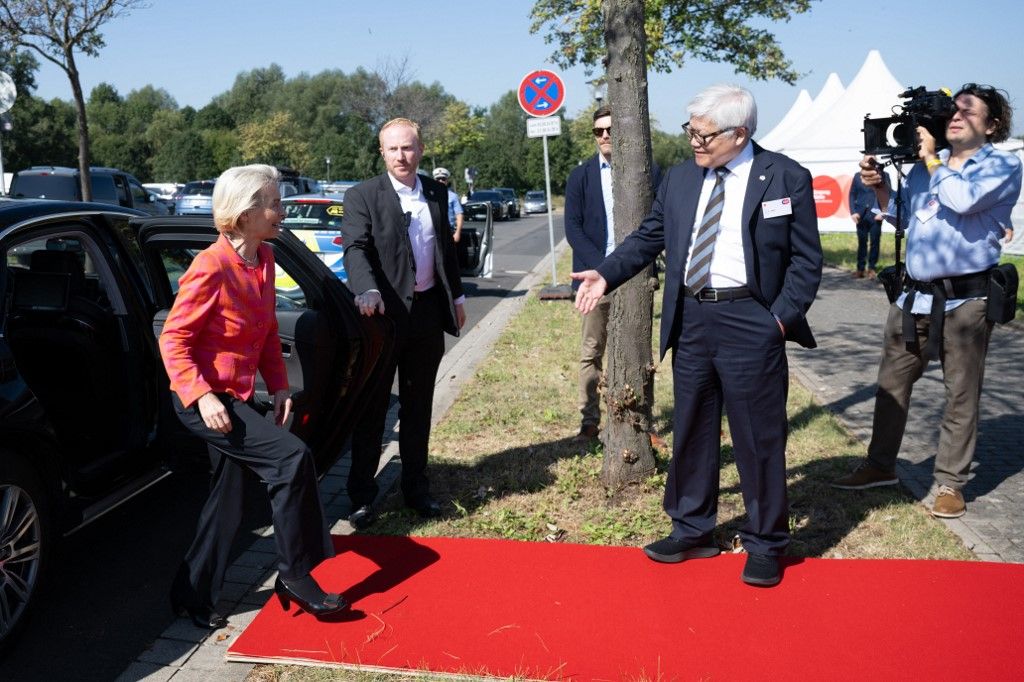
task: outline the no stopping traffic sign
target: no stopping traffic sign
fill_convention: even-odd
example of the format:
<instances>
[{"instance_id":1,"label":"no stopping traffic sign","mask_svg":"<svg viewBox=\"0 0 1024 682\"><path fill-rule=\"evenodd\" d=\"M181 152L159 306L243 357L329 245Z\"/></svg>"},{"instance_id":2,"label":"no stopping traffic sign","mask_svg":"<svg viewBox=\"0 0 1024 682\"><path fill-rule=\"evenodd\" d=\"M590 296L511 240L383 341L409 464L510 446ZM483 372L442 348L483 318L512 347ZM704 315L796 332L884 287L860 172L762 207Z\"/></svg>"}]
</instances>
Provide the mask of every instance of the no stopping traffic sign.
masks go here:
<instances>
[{"instance_id":1,"label":"no stopping traffic sign","mask_svg":"<svg viewBox=\"0 0 1024 682\"><path fill-rule=\"evenodd\" d=\"M555 113L564 104L565 90L561 78L553 72L546 70L536 70L523 77L518 89L518 100L521 107L529 116L544 117Z\"/></svg>"}]
</instances>

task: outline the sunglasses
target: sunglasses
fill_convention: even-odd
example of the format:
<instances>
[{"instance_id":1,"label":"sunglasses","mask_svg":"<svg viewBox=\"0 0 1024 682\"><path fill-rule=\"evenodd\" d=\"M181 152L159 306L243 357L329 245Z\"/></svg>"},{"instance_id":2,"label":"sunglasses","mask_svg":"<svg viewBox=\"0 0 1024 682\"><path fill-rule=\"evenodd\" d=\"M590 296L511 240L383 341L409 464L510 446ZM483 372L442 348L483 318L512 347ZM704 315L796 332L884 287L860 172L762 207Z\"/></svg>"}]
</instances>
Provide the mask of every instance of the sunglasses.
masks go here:
<instances>
[{"instance_id":1,"label":"sunglasses","mask_svg":"<svg viewBox=\"0 0 1024 682\"><path fill-rule=\"evenodd\" d=\"M596 127L592 128L592 132L595 137L601 138L606 132L610 138L611 134L611 126L607 127Z\"/></svg>"}]
</instances>

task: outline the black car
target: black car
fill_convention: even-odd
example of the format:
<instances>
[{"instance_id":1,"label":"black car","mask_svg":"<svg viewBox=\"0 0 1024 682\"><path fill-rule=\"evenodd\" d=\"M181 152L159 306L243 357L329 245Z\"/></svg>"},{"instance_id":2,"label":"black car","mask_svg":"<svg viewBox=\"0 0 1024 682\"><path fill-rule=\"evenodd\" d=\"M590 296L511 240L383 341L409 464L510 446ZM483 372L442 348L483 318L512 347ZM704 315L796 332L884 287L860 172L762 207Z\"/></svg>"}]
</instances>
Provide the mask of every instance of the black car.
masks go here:
<instances>
[{"instance_id":1,"label":"black car","mask_svg":"<svg viewBox=\"0 0 1024 682\"><path fill-rule=\"evenodd\" d=\"M148 190L132 175L115 168L91 166L89 171L91 192L93 202L135 209L151 215L166 215L171 212L168 206L158 200L156 194ZM81 177L79 169L57 166L34 166L14 174L9 194L13 198L33 198L66 201L79 201L83 199L81 188Z\"/></svg>"},{"instance_id":2,"label":"black car","mask_svg":"<svg viewBox=\"0 0 1024 682\"><path fill-rule=\"evenodd\" d=\"M0 643L10 639L29 611L42 575L56 556L53 544L60 537L81 527L172 473L174 463L189 450L204 458L205 448L183 430L169 405L168 381L158 353L157 338L174 299L178 280L196 254L218 238L209 216L146 217L133 210L71 202L1 201L0 206L0 506ZM300 241L284 230L272 243L279 275L299 289L279 298L277 318L295 406L291 430L308 443L317 457L317 470L325 473L337 457L360 412L365 388L377 380L381 357L389 351L391 331L382 317L360 317L344 284ZM257 383L257 400L269 405L266 386Z\"/></svg>"},{"instance_id":3,"label":"black car","mask_svg":"<svg viewBox=\"0 0 1024 682\"><path fill-rule=\"evenodd\" d=\"M508 205L505 199L499 192L492 190L476 190L470 195L464 208L464 216L470 220L486 220L486 208L479 206L469 206L475 204L485 203L490 205L492 220L505 220L509 219Z\"/></svg>"},{"instance_id":4,"label":"black car","mask_svg":"<svg viewBox=\"0 0 1024 682\"><path fill-rule=\"evenodd\" d=\"M517 193L514 188L500 187L491 188L492 190L500 193L506 201L508 217L517 219L521 217L521 212L519 198Z\"/></svg>"}]
</instances>

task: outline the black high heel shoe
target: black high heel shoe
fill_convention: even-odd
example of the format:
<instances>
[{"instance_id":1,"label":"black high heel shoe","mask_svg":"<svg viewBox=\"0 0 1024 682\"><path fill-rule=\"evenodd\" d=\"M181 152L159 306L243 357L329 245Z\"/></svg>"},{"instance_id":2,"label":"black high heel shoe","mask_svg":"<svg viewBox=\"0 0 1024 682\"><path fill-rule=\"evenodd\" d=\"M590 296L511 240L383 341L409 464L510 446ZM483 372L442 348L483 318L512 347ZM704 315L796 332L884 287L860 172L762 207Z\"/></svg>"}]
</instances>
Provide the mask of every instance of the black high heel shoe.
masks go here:
<instances>
[{"instance_id":1,"label":"black high heel shoe","mask_svg":"<svg viewBox=\"0 0 1024 682\"><path fill-rule=\"evenodd\" d=\"M275 583L274 591L282 607L287 612L290 608L291 601L295 601L298 607L304 611L318 618L334 614L349 608L349 604L340 594L332 593L324 593L310 575L290 585L278 576Z\"/></svg>"}]
</instances>

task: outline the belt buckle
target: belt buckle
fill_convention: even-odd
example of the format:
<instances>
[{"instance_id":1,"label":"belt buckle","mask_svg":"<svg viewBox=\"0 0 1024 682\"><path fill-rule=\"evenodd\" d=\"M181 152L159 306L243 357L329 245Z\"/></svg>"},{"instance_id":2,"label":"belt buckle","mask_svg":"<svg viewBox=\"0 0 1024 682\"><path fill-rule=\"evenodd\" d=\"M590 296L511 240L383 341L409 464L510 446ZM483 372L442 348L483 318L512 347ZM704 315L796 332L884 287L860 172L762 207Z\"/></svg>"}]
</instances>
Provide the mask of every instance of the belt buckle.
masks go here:
<instances>
[{"instance_id":1,"label":"belt buckle","mask_svg":"<svg viewBox=\"0 0 1024 682\"><path fill-rule=\"evenodd\" d=\"M709 302L719 302L718 293L717 289L710 288L706 288L701 291L701 300Z\"/></svg>"}]
</instances>

